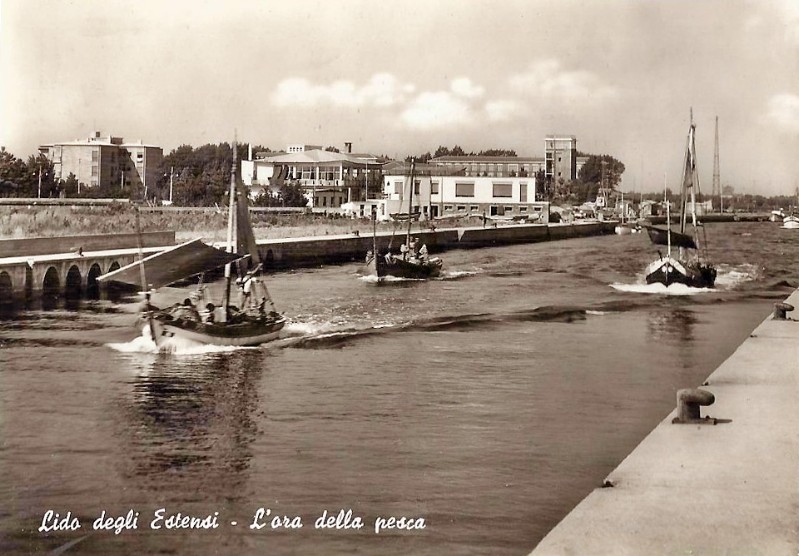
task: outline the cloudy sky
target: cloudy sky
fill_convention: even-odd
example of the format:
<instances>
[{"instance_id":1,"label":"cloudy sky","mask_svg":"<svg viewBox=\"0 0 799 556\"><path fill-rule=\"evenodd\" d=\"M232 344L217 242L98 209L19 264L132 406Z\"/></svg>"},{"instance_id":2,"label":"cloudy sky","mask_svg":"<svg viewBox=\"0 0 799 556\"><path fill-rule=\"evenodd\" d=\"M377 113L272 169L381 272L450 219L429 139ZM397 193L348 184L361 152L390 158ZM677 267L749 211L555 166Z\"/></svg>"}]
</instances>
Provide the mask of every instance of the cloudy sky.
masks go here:
<instances>
[{"instance_id":1,"label":"cloudy sky","mask_svg":"<svg viewBox=\"0 0 799 556\"><path fill-rule=\"evenodd\" d=\"M582 152L611 154L625 163L624 189L653 191L662 188L664 173L677 182L691 106L695 114L703 191L711 192L715 117L719 116L721 179L739 192L792 194L799 178L799 0L395 0L388 2L349 0L218 1L0 0L0 144L21 158L34 153L38 144L86 137L94 129L163 146L166 152L182 144L198 145L230 140L236 128L239 139L282 149L289 143L336 145L351 141L355 150L401 157L459 143L466 150L513 148L521 155L543 155L543 137L549 133L576 135Z\"/></svg>"}]
</instances>

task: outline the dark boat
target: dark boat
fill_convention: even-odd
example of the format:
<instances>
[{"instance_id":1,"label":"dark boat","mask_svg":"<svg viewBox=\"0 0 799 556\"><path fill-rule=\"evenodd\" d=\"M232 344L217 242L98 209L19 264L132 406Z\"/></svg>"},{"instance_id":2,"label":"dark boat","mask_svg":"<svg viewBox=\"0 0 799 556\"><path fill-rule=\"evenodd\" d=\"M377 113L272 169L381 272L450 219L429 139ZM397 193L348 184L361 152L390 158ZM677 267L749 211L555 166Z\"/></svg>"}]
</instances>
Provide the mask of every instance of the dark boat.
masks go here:
<instances>
[{"instance_id":1,"label":"dark boat","mask_svg":"<svg viewBox=\"0 0 799 556\"><path fill-rule=\"evenodd\" d=\"M654 244L667 246L667 253L665 257L659 253L659 259L651 263L645 271L647 284L659 283L669 286L677 283L696 288L714 288L717 272L715 267L707 261L706 242L702 242L700 250L699 229L704 237L704 227L697 220L695 199L699 188L699 179L696 167L695 126L691 113L681 188L681 207L679 232L671 230L668 199L666 199L667 211L667 228L663 229L650 226L646 226L650 239ZM691 217L692 233L686 233L687 217L690 212ZM672 252L673 247L677 249L676 257Z\"/></svg>"},{"instance_id":2,"label":"dark boat","mask_svg":"<svg viewBox=\"0 0 799 556\"><path fill-rule=\"evenodd\" d=\"M408 226L404 248L399 254L394 254L389 250L383 254L378 251L376 236L376 213L372 213L373 227L373 249L367 256L366 265L367 273L376 277L378 281L382 281L385 277L390 276L407 279L426 279L438 276L443 265L443 261L439 257L428 258L426 245L417 250L416 242L411 237L411 229L415 214L417 219L420 213L412 211L412 204L414 185L415 158L411 162L408 212L398 215L401 221L408 220Z\"/></svg>"},{"instance_id":3,"label":"dark boat","mask_svg":"<svg viewBox=\"0 0 799 556\"><path fill-rule=\"evenodd\" d=\"M141 284L145 299L140 318L146 326L147 333L159 348L168 345L176 338L202 344L226 346L251 346L261 344L277 338L286 321L285 317L276 311L267 288L260 276L262 265L249 218L247 203L247 193L238 175L236 145L234 141L228 220L228 239L226 251L207 245L198 239L190 241L133 263L98 278L99 281L115 281L136 285ZM204 301L199 306L204 309L202 317L188 298L182 305L166 309L157 308L149 303L150 291L184 279L217 269L225 265L225 288L220 306L205 302L205 289L201 288L193 294ZM234 264L239 277L236 281L240 289L240 307L230 303Z\"/></svg>"}]
</instances>

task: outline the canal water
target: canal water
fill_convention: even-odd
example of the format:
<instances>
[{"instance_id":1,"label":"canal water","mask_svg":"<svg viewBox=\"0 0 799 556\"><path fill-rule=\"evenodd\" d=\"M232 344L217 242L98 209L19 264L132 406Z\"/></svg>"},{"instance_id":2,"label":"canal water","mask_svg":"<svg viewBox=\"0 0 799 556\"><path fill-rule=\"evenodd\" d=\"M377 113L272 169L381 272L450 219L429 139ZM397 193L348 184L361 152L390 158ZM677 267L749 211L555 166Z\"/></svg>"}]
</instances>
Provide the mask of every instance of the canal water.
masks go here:
<instances>
[{"instance_id":1,"label":"canal water","mask_svg":"<svg viewBox=\"0 0 799 556\"><path fill-rule=\"evenodd\" d=\"M133 303L101 301L5 314L0 322L0 500L0 553L41 553L59 549L68 554L460 554L525 555L674 408L676 389L698 386L799 283L799 233L768 223L708 224L709 253L720 269L716 290L670 295L642 284L642 270L657 254L644 233L442 253L447 274L440 280L377 285L359 277L357 263L274 274L268 282L277 306L291 320L284 337L268 347L228 350L182 349L175 353L154 353L134 329ZM182 522L166 518L177 513L203 518L210 529L168 528ZM126 516L108 529L92 530L97 518ZM352 513L337 522L317 519L341 511ZM185 291L166 291L164 301L183 299ZM46 519L47 512L59 513L59 521ZM70 521L80 529L63 530Z\"/></svg>"}]
</instances>

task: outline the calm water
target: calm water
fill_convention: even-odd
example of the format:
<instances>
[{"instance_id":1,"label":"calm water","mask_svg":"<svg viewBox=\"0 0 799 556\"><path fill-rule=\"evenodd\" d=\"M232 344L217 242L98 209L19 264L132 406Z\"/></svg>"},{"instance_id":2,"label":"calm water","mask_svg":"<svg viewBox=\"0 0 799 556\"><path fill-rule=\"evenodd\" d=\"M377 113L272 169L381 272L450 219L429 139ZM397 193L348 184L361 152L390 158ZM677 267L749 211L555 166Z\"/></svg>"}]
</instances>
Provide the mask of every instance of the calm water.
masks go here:
<instances>
[{"instance_id":1,"label":"calm water","mask_svg":"<svg viewBox=\"0 0 799 556\"><path fill-rule=\"evenodd\" d=\"M655 252L645 236L611 236L532 245L444 253L446 279L376 286L358 278L356 264L277 274L269 282L274 299L291 320L286 337L270 347L219 352L149 353L132 327L131 305L86 301L79 308L18 312L0 321L0 416L3 425L0 458L0 553L41 553L61 547L74 554L525 554L635 447L673 407L676 388L698 386L799 282L799 234L770 223L709 224L707 232L720 273L717 291L675 297L632 291ZM151 530L150 523L157 509L204 517L218 512L219 527L211 530ZM361 530L315 530L316 517L349 509L365 523ZM92 532L92 522L105 510L111 517L139 511L137 530ZM301 516L302 529L248 528L261 506L275 515ZM80 531L37 532L47 509L79 518ZM424 530L373 532L377 516L424 518Z\"/></svg>"}]
</instances>

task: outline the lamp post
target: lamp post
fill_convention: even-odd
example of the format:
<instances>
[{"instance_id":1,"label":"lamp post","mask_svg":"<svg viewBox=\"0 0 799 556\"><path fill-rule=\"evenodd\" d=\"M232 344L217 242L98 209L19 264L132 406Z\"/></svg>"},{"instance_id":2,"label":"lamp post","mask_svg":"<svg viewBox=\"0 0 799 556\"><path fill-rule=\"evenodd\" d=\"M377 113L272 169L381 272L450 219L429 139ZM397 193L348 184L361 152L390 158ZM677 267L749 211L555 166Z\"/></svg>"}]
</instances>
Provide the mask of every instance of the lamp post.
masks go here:
<instances>
[{"instance_id":1,"label":"lamp post","mask_svg":"<svg viewBox=\"0 0 799 556\"><path fill-rule=\"evenodd\" d=\"M41 198L42 175L42 171L41 162L39 162L38 169L38 185L37 198Z\"/></svg>"}]
</instances>

